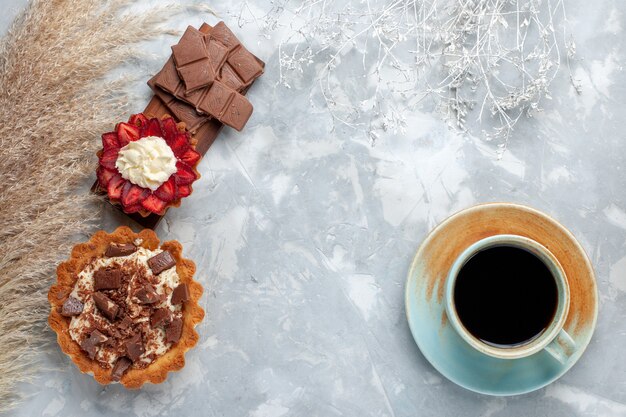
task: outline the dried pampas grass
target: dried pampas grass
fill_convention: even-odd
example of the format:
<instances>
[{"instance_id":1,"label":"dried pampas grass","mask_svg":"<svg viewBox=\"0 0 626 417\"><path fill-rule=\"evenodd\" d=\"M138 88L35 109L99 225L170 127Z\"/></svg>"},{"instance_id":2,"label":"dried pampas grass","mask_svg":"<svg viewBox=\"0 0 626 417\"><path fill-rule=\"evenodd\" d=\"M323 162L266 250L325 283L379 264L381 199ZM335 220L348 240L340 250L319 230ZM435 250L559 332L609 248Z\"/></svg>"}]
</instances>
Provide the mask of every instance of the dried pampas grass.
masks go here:
<instances>
[{"instance_id":1,"label":"dried pampas grass","mask_svg":"<svg viewBox=\"0 0 626 417\"><path fill-rule=\"evenodd\" d=\"M94 180L95 152L100 146L100 133L110 129L116 121L129 115L128 102L119 82L104 82L103 75L134 56L132 46L140 41L166 32L155 25L177 10L161 8L142 14L124 12L132 0L33 0L27 9L15 22L0 46L0 394L0 413L13 408L20 401L17 384L32 379L37 369L40 348L51 341L51 334L45 328L49 308L46 293L55 275L55 265L67 255L72 244L94 229L100 213L85 189Z\"/></svg>"}]
</instances>

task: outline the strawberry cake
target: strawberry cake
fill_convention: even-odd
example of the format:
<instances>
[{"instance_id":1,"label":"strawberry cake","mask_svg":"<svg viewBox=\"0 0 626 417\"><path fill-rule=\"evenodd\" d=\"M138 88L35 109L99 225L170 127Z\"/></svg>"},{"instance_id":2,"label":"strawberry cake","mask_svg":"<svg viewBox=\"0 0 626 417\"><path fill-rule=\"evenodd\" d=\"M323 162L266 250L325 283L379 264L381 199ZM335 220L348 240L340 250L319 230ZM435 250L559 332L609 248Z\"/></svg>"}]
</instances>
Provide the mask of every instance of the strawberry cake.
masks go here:
<instances>
[{"instance_id":1,"label":"strawberry cake","mask_svg":"<svg viewBox=\"0 0 626 417\"><path fill-rule=\"evenodd\" d=\"M144 114L140 113L131 116L128 122L117 123L115 131L102 134L102 148L97 154L100 163L97 169L98 186L105 192L112 203L119 204L125 213L139 213L143 218L153 214L164 215L166 208L179 206L181 199L192 193L192 183L200 177L196 168L201 156L196 150L190 134L182 124L177 124L173 118L168 115L159 118L147 118Z\"/></svg>"}]
</instances>

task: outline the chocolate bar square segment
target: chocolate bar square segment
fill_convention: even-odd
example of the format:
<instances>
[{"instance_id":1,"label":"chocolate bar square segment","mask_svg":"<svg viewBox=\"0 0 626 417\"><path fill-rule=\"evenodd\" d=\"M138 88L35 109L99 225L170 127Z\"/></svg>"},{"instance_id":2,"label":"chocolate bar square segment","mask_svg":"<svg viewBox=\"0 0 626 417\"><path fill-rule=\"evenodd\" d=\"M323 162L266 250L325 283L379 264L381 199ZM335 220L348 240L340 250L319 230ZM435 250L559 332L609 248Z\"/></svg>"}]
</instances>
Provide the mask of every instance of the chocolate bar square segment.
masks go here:
<instances>
[{"instance_id":1,"label":"chocolate bar square segment","mask_svg":"<svg viewBox=\"0 0 626 417\"><path fill-rule=\"evenodd\" d=\"M210 85L213 81L215 77L215 72L210 61L204 34L190 25L177 45L172 46L172 55L177 71L185 86L185 92L189 92Z\"/></svg>"},{"instance_id":2,"label":"chocolate bar square segment","mask_svg":"<svg viewBox=\"0 0 626 417\"><path fill-rule=\"evenodd\" d=\"M228 58L228 62L233 68L242 80L244 84L249 84L257 78L263 73L263 68L253 55L242 46L232 53Z\"/></svg>"},{"instance_id":3,"label":"chocolate bar square segment","mask_svg":"<svg viewBox=\"0 0 626 417\"><path fill-rule=\"evenodd\" d=\"M106 257L120 257L127 256L135 252L136 252L137 248L133 243L125 244L121 244L111 243L107 248L105 254Z\"/></svg>"},{"instance_id":4,"label":"chocolate bar square segment","mask_svg":"<svg viewBox=\"0 0 626 417\"><path fill-rule=\"evenodd\" d=\"M189 286L185 283L184 283L177 286L172 293L171 300L171 304L174 305L180 304L190 299Z\"/></svg>"},{"instance_id":5,"label":"chocolate bar square segment","mask_svg":"<svg viewBox=\"0 0 626 417\"><path fill-rule=\"evenodd\" d=\"M226 109L236 92L221 82L216 81L212 84L207 93L197 107L201 111L206 113L216 118L220 119L223 113Z\"/></svg>"},{"instance_id":6,"label":"chocolate bar square segment","mask_svg":"<svg viewBox=\"0 0 626 417\"><path fill-rule=\"evenodd\" d=\"M221 68L220 75L218 79L223 83L234 90L242 92L245 87L245 85L236 73L232 66L227 62Z\"/></svg>"},{"instance_id":7,"label":"chocolate bar square segment","mask_svg":"<svg viewBox=\"0 0 626 417\"><path fill-rule=\"evenodd\" d=\"M148 260L148 265L152 271L154 275L158 275L164 271L173 267L177 264L175 260L169 251L166 250L162 252L149 259Z\"/></svg>"},{"instance_id":8,"label":"chocolate bar square segment","mask_svg":"<svg viewBox=\"0 0 626 417\"><path fill-rule=\"evenodd\" d=\"M207 86L211 84L215 78L215 74L213 68L212 68L208 59L204 60L196 61L186 65L177 67L180 76L185 84L185 94Z\"/></svg>"},{"instance_id":9,"label":"chocolate bar square segment","mask_svg":"<svg viewBox=\"0 0 626 417\"><path fill-rule=\"evenodd\" d=\"M115 365L112 371L111 379L114 381L119 381L124 373L129 368L132 363L131 360L125 357L120 357L115 364Z\"/></svg>"},{"instance_id":10,"label":"chocolate bar square segment","mask_svg":"<svg viewBox=\"0 0 626 417\"><path fill-rule=\"evenodd\" d=\"M220 120L225 124L236 129L236 130L241 131L249 119L253 111L253 107L247 98L236 92L234 96Z\"/></svg>"},{"instance_id":11,"label":"chocolate bar square segment","mask_svg":"<svg viewBox=\"0 0 626 417\"><path fill-rule=\"evenodd\" d=\"M205 42L205 35L201 32L189 25L185 32L181 38L178 44L171 47L173 54L174 61L177 67L181 67L193 62L208 59L209 56L207 50Z\"/></svg>"},{"instance_id":12,"label":"chocolate bar square segment","mask_svg":"<svg viewBox=\"0 0 626 417\"><path fill-rule=\"evenodd\" d=\"M71 296L65 300L63 304L62 309L60 314L63 316L68 317L80 315L82 312L84 307L82 302L75 298Z\"/></svg>"},{"instance_id":13,"label":"chocolate bar square segment","mask_svg":"<svg viewBox=\"0 0 626 417\"><path fill-rule=\"evenodd\" d=\"M214 26L210 33L210 39L214 39L221 43L227 48L229 52L232 51L240 45L240 42L230 29L227 27L223 21L221 21Z\"/></svg>"},{"instance_id":14,"label":"chocolate bar square segment","mask_svg":"<svg viewBox=\"0 0 626 417\"><path fill-rule=\"evenodd\" d=\"M113 289L117 289L121 287L123 273L120 269L102 268L94 272L94 291Z\"/></svg>"},{"instance_id":15,"label":"chocolate bar square segment","mask_svg":"<svg viewBox=\"0 0 626 417\"><path fill-rule=\"evenodd\" d=\"M166 327L166 343L175 343L179 341L182 335L182 330L183 324L182 319L178 318L174 318Z\"/></svg>"},{"instance_id":16,"label":"chocolate bar square segment","mask_svg":"<svg viewBox=\"0 0 626 417\"><path fill-rule=\"evenodd\" d=\"M198 89L193 91L184 93L184 100L185 100L192 105L196 107L198 106L201 101L203 97L207 92L209 88L201 88L203 89Z\"/></svg>"},{"instance_id":17,"label":"chocolate bar square segment","mask_svg":"<svg viewBox=\"0 0 626 417\"><path fill-rule=\"evenodd\" d=\"M174 62L172 58L170 57L160 72L155 76L154 81L155 85L172 94L175 95L184 89L183 84L179 76Z\"/></svg>"},{"instance_id":18,"label":"chocolate bar square segment","mask_svg":"<svg viewBox=\"0 0 626 417\"><path fill-rule=\"evenodd\" d=\"M203 115L196 110L195 107L177 99L169 93L156 86L153 78L148 83L154 93L168 110L171 115L181 122L185 123L187 129L193 134L205 123L211 118L207 115Z\"/></svg>"},{"instance_id":19,"label":"chocolate bar square segment","mask_svg":"<svg viewBox=\"0 0 626 417\"><path fill-rule=\"evenodd\" d=\"M159 73L154 76L148 83L154 90L158 90L155 86L172 95L174 99L185 102L196 107L199 101L207 89L206 87L191 91L186 91L184 84L180 78L172 57L166 63Z\"/></svg>"},{"instance_id":20,"label":"chocolate bar square segment","mask_svg":"<svg viewBox=\"0 0 626 417\"><path fill-rule=\"evenodd\" d=\"M228 48L221 43L213 39L209 39L207 45L207 50L212 68L217 72L219 72L219 69L223 66L226 61L228 54Z\"/></svg>"},{"instance_id":21,"label":"chocolate bar square segment","mask_svg":"<svg viewBox=\"0 0 626 417\"><path fill-rule=\"evenodd\" d=\"M98 309L102 314L105 317L111 321L113 321L117 315L119 308L111 299L104 294L100 292L94 292L93 295L93 299Z\"/></svg>"},{"instance_id":22,"label":"chocolate bar square segment","mask_svg":"<svg viewBox=\"0 0 626 417\"><path fill-rule=\"evenodd\" d=\"M180 101L174 101L167 106L175 117L182 122L184 122L187 129L193 134L205 123L210 120L209 116L198 113L195 107Z\"/></svg>"}]
</instances>

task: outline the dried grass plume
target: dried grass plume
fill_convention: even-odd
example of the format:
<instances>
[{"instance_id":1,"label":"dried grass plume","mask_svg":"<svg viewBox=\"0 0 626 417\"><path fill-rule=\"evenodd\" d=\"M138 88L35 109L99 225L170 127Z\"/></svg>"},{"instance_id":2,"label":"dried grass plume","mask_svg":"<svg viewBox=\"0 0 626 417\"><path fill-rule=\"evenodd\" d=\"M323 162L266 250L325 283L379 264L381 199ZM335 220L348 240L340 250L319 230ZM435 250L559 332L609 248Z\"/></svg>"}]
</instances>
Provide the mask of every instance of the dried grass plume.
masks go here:
<instances>
[{"instance_id":1,"label":"dried grass plume","mask_svg":"<svg viewBox=\"0 0 626 417\"><path fill-rule=\"evenodd\" d=\"M95 153L100 144L100 133L110 129L116 121L139 109L128 109L128 101L119 82L104 82L103 75L132 57L136 42L167 32L156 25L172 14L172 10L154 9L145 14L127 13L128 0L34 0L16 20L0 45L0 228L0 413L18 405L20 397L16 390L18 384L32 378L37 370L40 347L52 340L52 334L45 327L48 310L46 293L54 278L55 265L68 254L70 247L94 229L100 212L84 188L94 179Z\"/></svg>"}]
</instances>

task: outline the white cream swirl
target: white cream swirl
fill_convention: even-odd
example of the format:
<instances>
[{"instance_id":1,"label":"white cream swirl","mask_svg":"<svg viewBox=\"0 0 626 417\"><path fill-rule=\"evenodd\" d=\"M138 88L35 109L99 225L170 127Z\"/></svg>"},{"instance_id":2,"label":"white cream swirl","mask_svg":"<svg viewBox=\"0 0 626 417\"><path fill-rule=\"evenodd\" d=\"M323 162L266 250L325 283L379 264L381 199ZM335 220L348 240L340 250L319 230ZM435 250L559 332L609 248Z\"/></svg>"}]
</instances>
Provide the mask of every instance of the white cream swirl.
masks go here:
<instances>
[{"instance_id":1,"label":"white cream swirl","mask_svg":"<svg viewBox=\"0 0 626 417\"><path fill-rule=\"evenodd\" d=\"M176 166L176 158L172 150L167 144L163 138L154 136L149 136L129 143L120 149L116 163L116 167L123 178L138 186L151 189L153 191L169 179L170 176L177 171Z\"/></svg>"}]
</instances>

